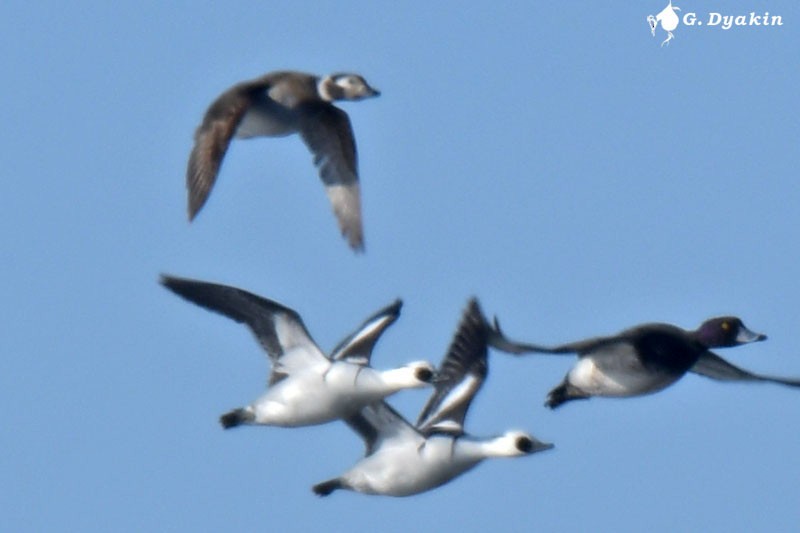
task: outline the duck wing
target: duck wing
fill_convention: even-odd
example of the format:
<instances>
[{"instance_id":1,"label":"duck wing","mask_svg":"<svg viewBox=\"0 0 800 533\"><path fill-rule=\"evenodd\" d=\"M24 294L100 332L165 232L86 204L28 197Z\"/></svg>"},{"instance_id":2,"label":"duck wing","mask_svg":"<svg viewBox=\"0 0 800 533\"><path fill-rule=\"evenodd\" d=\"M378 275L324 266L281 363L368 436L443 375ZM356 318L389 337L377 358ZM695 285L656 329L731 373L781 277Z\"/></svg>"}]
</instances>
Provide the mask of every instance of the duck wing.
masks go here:
<instances>
[{"instance_id":1,"label":"duck wing","mask_svg":"<svg viewBox=\"0 0 800 533\"><path fill-rule=\"evenodd\" d=\"M161 282L164 286L184 298L207 309L224 315L249 327L262 347L268 354L272 364L271 384L296 371L320 364L327 364L329 360L312 339L297 312L278 303L234 287L201 281L162 275Z\"/></svg>"},{"instance_id":2,"label":"duck wing","mask_svg":"<svg viewBox=\"0 0 800 533\"><path fill-rule=\"evenodd\" d=\"M375 345L385 330L399 318L402 303L400 299L380 310L364 321L358 329L340 342L334 349L330 356L330 360L344 360L351 363L366 366L370 364L371 355Z\"/></svg>"},{"instance_id":3,"label":"duck wing","mask_svg":"<svg viewBox=\"0 0 800 533\"><path fill-rule=\"evenodd\" d=\"M468 303L445 357L440 366L439 374L433 394L421 412L416 427L425 435L437 432L459 435L464 433L463 427L466 414L474 397L481 387L488 373L487 348L489 326L476 299L472 298Z\"/></svg>"},{"instance_id":4,"label":"duck wing","mask_svg":"<svg viewBox=\"0 0 800 533\"><path fill-rule=\"evenodd\" d=\"M326 102L308 102L299 106L299 130L304 141L314 156L314 163L317 167L328 197L338 221L340 230L353 250L362 251L364 247L360 199L360 188L358 179L356 146L350 120L345 112Z\"/></svg>"},{"instance_id":5,"label":"duck wing","mask_svg":"<svg viewBox=\"0 0 800 533\"><path fill-rule=\"evenodd\" d=\"M521 355L530 353L553 354L582 354L598 350L627 340L622 336L606 337L596 337L555 346L547 346L516 341L507 337L500 327L498 319L495 317L493 326L489 327L489 336L488 341L491 346L499 350L516 355Z\"/></svg>"},{"instance_id":6,"label":"duck wing","mask_svg":"<svg viewBox=\"0 0 800 533\"><path fill-rule=\"evenodd\" d=\"M387 441L398 440L410 442L420 446L426 441L423 435L383 400L369 405L361 409L359 413L345 419L346 424L361 436L366 446L366 455L370 455Z\"/></svg>"},{"instance_id":7,"label":"duck wing","mask_svg":"<svg viewBox=\"0 0 800 533\"><path fill-rule=\"evenodd\" d=\"M800 387L800 379L768 376L754 373L740 368L728 362L710 351L706 351L699 358L690 371L703 376L717 380L725 381L764 382L770 382L795 387Z\"/></svg>"},{"instance_id":8,"label":"duck wing","mask_svg":"<svg viewBox=\"0 0 800 533\"><path fill-rule=\"evenodd\" d=\"M224 92L209 106L200 125L195 132L195 142L189 158L186 177L186 184L188 192L188 210L190 222L194 218L205 203L215 182L222 162L231 140L243 118L254 103L258 101L260 94L262 101L270 84L268 77L237 84Z\"/></svg>"}]
</instances>

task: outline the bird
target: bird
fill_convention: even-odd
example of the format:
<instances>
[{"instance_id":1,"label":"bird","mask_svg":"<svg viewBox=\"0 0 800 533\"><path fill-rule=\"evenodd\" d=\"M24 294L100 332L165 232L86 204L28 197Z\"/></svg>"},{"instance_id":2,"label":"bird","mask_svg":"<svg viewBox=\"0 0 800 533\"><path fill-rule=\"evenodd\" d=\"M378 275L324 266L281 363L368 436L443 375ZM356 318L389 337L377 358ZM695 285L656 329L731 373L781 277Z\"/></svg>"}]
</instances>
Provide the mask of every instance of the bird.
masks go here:
<instances>
[{"instance_id":1,"label":"bird","mask_svg":"<svg viewBox=\"0 0 800 533\"><path fill-rule=\"evenodd\" d=\"M655 32L659 22L660 22L663 30L667 33L667 37L661 44L661 46L668 45L670 41L675 38L672 31L676 29L679 24L679 18L676 12L682 10L678 7L672 5L672 1L670 0L668 6L666 7L660 12L656 16L650 15L647 16L647 20L650 26L652 36L655 36Z\"/></svg>"},{"instance_id":2,"label":"bird","mask_svg":"<svg viewBox=\"0 0 800 533\"><path fill-rule=\"evenodd\" d=\"M294 427L322 424L355 414L364 406L404 389L428 386L435 377L435 367L427 361L417 361L391 370L378 370L369 366L372 351L381 334L398 318L403 303L398 300L375 313L334 349L330 356L326 356L312 339L298 313L278 303L234 287L162 274L161 283L168 289L193 303L247 325L268 355L272 365L267 391L246 407L234 409L220 417L220 422L226 430L243 424Z\"/></svg>"},{"instance_id":3,"label":"bird","mask_svg":"<svg viewBox=\"0 0 800 533\"><path fill-rule=\"evenodd\" d=\"M193 220L206 202L215 182L228 147L234 135L239 138L249 138L261 136L276 137L299 133L311 152L342 233L354 251L359 252L364 249L356 144L348 114L331 103L340 100L355 101L379 96L380 92L369 85L361 75L350 73L335 73L322 77L295 71L279 71L268 73L255 79L238 83L225 91L211 103L194 135L194 145L189 158L186 177L189 221Z\"/></svg>"},{"instance_id":4,"label":"bird","mask_svg":"<svg viewBox=\"0 0 800 533\"><path fill-rule=\"evenodd\" d=\"M527 455L553 448L553 444L542 442L529 434L510 430L497 438L476 438L464 432L464 420L472 400L481 387L488 373L487 352L488 326L477 301L474 297L469 302L434 381L434 391L421 412L416 425L412 425L383 400L366 406L357 414L345 419L346 423L364 439L367 455L342 475L314 485L311 490L319 496L329 496L334 490L343 489L366 494L402 497L424 492L443 485L490 457L514 457Z\"/></svg>"},{"instance_id":5,"label":"bird","mask_svg":"<svg viewBox=\"0 0 800 533\"><path fill-rule=\"evenodd\" d=\"M800 388L800 380L756 374L737 367L710 351L711 348L731 347L767 339L766 335L750 331L738 317L727 316L708 319L696 330L688 331L670 324L656 323L639 325L612 336L598 337L552 347L517 342L505 337L496 318L490 334L490 344L497 349L518 355L526 353L577 354L578 360L561 383L549 393L545 405L554 409L569 401L597 396L610 397L633 397L657 392L673 384L688 372L723 381L771 382Z\"/></svg>"}]
</instances>

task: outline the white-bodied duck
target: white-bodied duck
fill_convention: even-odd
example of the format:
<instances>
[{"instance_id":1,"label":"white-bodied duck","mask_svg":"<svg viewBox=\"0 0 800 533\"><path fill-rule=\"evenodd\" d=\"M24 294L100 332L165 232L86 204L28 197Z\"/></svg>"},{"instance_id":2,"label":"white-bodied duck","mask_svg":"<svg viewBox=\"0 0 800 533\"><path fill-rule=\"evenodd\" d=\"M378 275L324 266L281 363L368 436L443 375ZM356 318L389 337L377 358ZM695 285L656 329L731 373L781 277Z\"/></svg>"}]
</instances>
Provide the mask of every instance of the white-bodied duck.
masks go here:
<instances>
[{"instance_id":1,"label":"white-bodied duck","mask_svg":"<svg viewBox=\"0 0 800 533\"><path fill-rule=\"evenodd\" d=\"M340 476L315 485L312 490L318 495L327 496L339 488L369 494L396 496L407 496L430 490L446 483L491 457L518 457L549 449L554 446L523 432L511 431L495 438L478 438L466 434L463 427L466 414L471 402L487 375L487 344L489 327L476 300L471 299L464 313L453 340L441 365L435 383L435 391L421 413L416 426L408 422L385 402L381 401L366 407L346 421L366 442L366 456L353 467Z\"/></svg>"},{"instance_id":2,"label":"white-bodied duck","mask_svg":"<svg viewBox=\"0 0 800 533\"><path fill-rule=\"evenodd\" d=\"M382 332L398 318L402 304L399 300L374 314L340 344L328 358L312 339L297 312L278 303L234 287L164 275L160 282L167 288L191 302L226 316L249 327L264 350L268 353L272 365L268 390L249 405L222 415L220 422L226 429L245 424L293 427L320 424L351 416L365 406L401 390L427 386L436 374L432 364L422 361L391 370L377 370L369 366L372 350Z\"/></svg>"}]
</instances>

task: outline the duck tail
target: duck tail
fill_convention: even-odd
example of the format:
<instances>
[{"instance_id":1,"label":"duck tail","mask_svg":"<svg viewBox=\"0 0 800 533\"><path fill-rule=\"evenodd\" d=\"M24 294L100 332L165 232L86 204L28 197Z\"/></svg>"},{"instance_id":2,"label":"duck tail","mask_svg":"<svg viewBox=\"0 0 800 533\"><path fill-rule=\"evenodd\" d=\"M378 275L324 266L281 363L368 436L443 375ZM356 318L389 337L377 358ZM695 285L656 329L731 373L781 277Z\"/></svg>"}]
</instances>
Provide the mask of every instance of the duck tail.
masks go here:
<instances>
[{"instance_id":1,"label":"duck tail","mask_svg":"<svg viewBox=\"0 0 800 533\"><path fill-rule=\"evenodd\" d=\"M317 484L312 487L312 491L317 495L321 497L328 496L334 491L338 489L343 489L343 484L339 478L335 478Z\"/></svg>"},{"instance_id":2,"label":"duck tail","mask_svg":"<svg viewBox=\"0 0 800 533\"><path fill-rule=\"evenodd\" d=\"M545 402L545 406L553 410L571 399L568 397L566 384L562 384L550 391Z\"/></svg>"},{"instance_id":3,"label":"duck tail","mask_svg":"<svg viewBox=\"0 0 800 533\"><path fill-rule=\"evenodd\" d=\"M580 399L588 399L589 396L570 384L566 380L549 392L545 405L551 409L554 409L569 401Z\"/></svg>"},{"instance_id":4,"label":"duck tail","mask_svg":"<svg viewBox=\"0 0 800 533\"><path fill-rule=\"evenodd\" d=\"M228 429L242 425L253 421L254 417L252 413L245 409L239 408L222 415L220 418L220 422L224 429Z\"/></svg>"}]
</instances>

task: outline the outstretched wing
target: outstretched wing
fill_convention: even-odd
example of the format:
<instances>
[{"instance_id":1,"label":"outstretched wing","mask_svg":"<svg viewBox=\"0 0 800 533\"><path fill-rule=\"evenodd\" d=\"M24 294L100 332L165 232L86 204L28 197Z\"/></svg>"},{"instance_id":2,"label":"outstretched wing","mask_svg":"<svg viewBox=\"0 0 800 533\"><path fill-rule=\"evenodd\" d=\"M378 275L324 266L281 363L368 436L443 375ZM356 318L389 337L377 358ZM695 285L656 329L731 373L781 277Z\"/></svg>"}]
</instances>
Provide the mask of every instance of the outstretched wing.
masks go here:
<instances>
[{"instance_id":1,"label":"outstretched wing","mask_svg":"<svg viewBox=\"0 0 800 533\"><path fill-rule=\"evenodd\" d=\"M231 140L242 120L259 94L263 94L267 87L266 78L237 84L221 94L208 108L201 124L195 132L195 143L190 155L187 169L186 182L188 193L188 206L189 220L193 219L206 202L217 177L222 162Z\"/></svg>"},{"instance_id":2,"label":"outstretched wing","mask_svg":"<svg viewBox=\"0 0 800 533\"><path fill-rule=\"evenodd\" d=\"M436 381L434 392L420 414L417 424L419 431L426 435L436 432L443 432L458 435L463 433L464 420L472 400L480 388L488 372L487 356L488 352L487 346L489 327L476 299L472 298L468 303L439 371L439 377Z\"/></svg>"},{"instance_id":3,"label":"outstretched wing","mask_svg":"<svg viewBox=\"0 0 800 533\"><path fill-rule=\"evenodd\" d=\"M417 430L389 405L384 400L366 406L357 414L345 419L346 424L361 436L366 446L366 455L370 455L387 441L398 439L408 442L416 442L421 446L424 442L424 438Z\"/></svg>"},{"instance_id":4,"label":"outstretched wing","mask_svg":"<svg viewBox=\"0 0 800 533\"><path fill-rule=\"evenodd\" d=\"M701 355L697 362L691 369L691 372L710 378L723 381L766 382L775 383L795 387L800 387L800 379L776 377L756 374L740 368L728 362L710 351L708 351Z\"/></svg>"},{"instance_id":5,"label":"outstretched wing","mask_svg":"<svg viewBox=\"0 0 800 533\"><path fill-rule=\"evenodd\" d=\"M209 310L222 314L249 327L261 345L268 354L273 365L270 384L297 370L320 364L327 364L328 360L311 338L300 316L293 310L278 303L237 288L213 283L162 275L161 282L167 288L186 299Z\"/></svg>"},{"instance_id":6,"label":"outstretched wing","mask_svg":"<svg viewBox=\"0 0 800 533\"><path fill-rule=\"evenodd\" d=\"M602 348L606 346L619 343L624 332L616 337L597 337L571 343L554 346L546 346L529 343L518 342L510 339L505 335L500 327L498 319L495 317L493 326L489 326L489 337L488 341L491 346L499 350L516 355L532 353L551 354L582 354Z\"/></svg>"},{"instance_id":7,"label":"outstretched wing","mask_svg":"<svg viewBox=\"0 0 800 533\"><path fill-rule=\"evenodd\" d=\"M331 360L345 360L353 364L368 365L375 345L382 334L388 327L396 321L399 316L402 305L402 301L398 299L390 305L380 310L370 317L353 333L339 343L330 355Z\"/></svg>"},{"instance_id":8,"label":"outstretched wing","mask_svg":"<svg viewBox=\"0 0 800 533\"><path fill-rule=\"evenodd\" d=\"M361 216L360 191L358 179L356 146L349 118L345 112L325 102L302 103L299 115L301 117L299 127L302 138L314 156L314 163L317 167L342 232L353 250L362 251L364 246Z\"/></svg>"}]
</instances>

